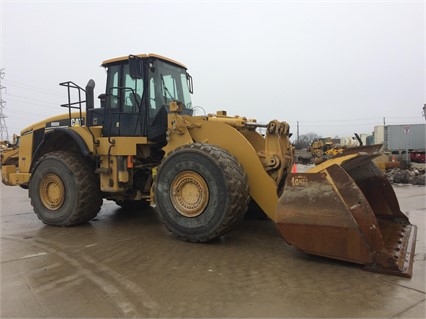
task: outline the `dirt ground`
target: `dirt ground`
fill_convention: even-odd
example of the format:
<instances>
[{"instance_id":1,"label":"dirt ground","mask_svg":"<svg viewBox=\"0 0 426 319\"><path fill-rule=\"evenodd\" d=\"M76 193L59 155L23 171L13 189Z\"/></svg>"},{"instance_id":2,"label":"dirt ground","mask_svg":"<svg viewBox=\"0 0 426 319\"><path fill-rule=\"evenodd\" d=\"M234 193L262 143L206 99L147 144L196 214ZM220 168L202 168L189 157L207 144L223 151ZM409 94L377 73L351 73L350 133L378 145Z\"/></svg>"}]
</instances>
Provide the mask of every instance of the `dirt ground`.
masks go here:
<instances>
[{"instance_id":1,"label":"dirt ground","mask_svg":"<svg viewBox=\"0 0 426 319\"><path fill-rule=\"evenodd\" d=\"M426 251L425 238L426 218L425 187L401 186L395 188L402 210L418 228L417 243L413 275L411 279L367 272L357 265L306 255L285 244L270 220L245 220L233 231L219 240L206 244L193 244L179 241L161 225L152 209L141 212L121 209L112 202L105 202L97 218L88 224L69 228L44 226L32 211L26 190L1 185L1 286L1 318L59 318L190 317L194 318L229 317L293 317L326 317L425 318L425 269Z\"/></svg>"}]
</instances>

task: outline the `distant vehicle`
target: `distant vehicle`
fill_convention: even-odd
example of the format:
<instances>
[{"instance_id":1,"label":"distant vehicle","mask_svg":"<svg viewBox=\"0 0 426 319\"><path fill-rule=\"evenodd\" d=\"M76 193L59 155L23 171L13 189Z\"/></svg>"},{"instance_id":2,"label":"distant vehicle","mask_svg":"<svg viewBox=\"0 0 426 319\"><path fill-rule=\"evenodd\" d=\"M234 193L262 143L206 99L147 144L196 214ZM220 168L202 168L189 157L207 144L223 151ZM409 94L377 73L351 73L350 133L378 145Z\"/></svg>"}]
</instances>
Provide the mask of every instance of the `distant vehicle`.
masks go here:
<instances>
[{"instance_id":1,"label":"distant vehicle","mask_svg":"<svg viewBox=\"0 0 426 319\"><path fill-rule=\"evenodd\" d=\"M321 138L313 141L310 148L311 150L313 161L315 164L319 164L337 155L342 153L345 149L359 146L363 146L363 142L357 133L354 133L357 142L350 145L341 145L336 143L329 137L325 138Z\"/></svg>"},{"instance_id":2,"label":"distant vehicle","mask_svg":"<svg viewBox=\"0 0 426 319\"><path fill-rule=\"evenodd\" d=\"M421 163L425 163L426 161L426 155L424 150L422 151L411 151L410 154L410 161L412 162Z\"/></svg>"}]
</instances>

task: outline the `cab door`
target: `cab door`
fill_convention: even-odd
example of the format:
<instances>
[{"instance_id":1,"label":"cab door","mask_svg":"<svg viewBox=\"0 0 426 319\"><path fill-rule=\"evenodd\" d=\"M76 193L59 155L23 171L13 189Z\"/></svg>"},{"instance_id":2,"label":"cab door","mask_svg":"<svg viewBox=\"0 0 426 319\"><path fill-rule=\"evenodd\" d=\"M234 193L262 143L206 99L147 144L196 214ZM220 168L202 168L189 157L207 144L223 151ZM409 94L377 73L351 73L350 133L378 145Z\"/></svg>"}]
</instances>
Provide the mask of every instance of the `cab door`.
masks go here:
<instances>
[{"instance_id":1,"label":"cab door","mask_svg":"<svg viewBox=\"0 0 426 319\"><path fill-rule=\"evenodd\" d=\"M146 136L146 119L144 115L143 98L144 94L144 84L143 77L138 78L130 76L129 63L113 65L108 67L105 110L105 119L103 129L103 136Z\"/></svg>"}]
</instances>

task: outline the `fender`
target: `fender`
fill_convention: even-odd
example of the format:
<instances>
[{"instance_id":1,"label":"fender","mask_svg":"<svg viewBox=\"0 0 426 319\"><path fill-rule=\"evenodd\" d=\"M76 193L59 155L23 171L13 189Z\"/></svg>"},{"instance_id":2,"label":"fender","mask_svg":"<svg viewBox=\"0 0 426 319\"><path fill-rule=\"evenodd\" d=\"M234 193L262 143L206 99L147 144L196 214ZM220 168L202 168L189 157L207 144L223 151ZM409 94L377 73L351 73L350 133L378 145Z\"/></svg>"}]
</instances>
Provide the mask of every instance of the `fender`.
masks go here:
<instances>
[{"instance_id":1,"label":"fender","mask_svg":"<svg viewBox=\"0 0 426 319\"><path fill-rule=\"evenodd\" d=\"M46 130L43 139L34 152L30 171L34 168L34 166L38 159L40 157L49 151L63 148L64 145L59 145L60 141L64 136L67 137L67 140L72 140L77 152L81 154L86 157L90 155L91 153L87 145L84 140L79 134L72 130L67 127L60 127L52 129Z\"/></svg>"}]
</instances>

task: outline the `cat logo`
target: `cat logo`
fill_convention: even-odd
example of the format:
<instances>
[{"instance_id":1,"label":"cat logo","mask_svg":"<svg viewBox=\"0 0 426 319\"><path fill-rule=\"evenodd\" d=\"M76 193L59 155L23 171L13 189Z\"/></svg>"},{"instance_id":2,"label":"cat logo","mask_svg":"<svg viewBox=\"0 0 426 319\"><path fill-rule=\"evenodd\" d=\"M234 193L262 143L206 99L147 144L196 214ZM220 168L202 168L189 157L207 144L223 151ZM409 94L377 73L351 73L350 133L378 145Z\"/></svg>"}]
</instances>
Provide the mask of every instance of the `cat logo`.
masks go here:
<instances>
[{"instance_id":1,"label":"cat logo","mask_svg":"<svg viewBox=\"0 0 426 319\"><path fill-rule=\"evenodd\" d=\"M79 126L81 126L83 123L83 118L72 118L70 123L72 127Z\"/></svg>"},{"instance_id":2,"label":"cat logo","mask_svg":"<svg viewBox=\"0 0 426 319\"><path fill-rule=\"evenodd\" d=\"M297 177L292 177L291 182L292 186L297 187L303 187L307 186L308 182L308 179L306 177L302 176L295 176Z\"/></svg>"}]
</instances>

